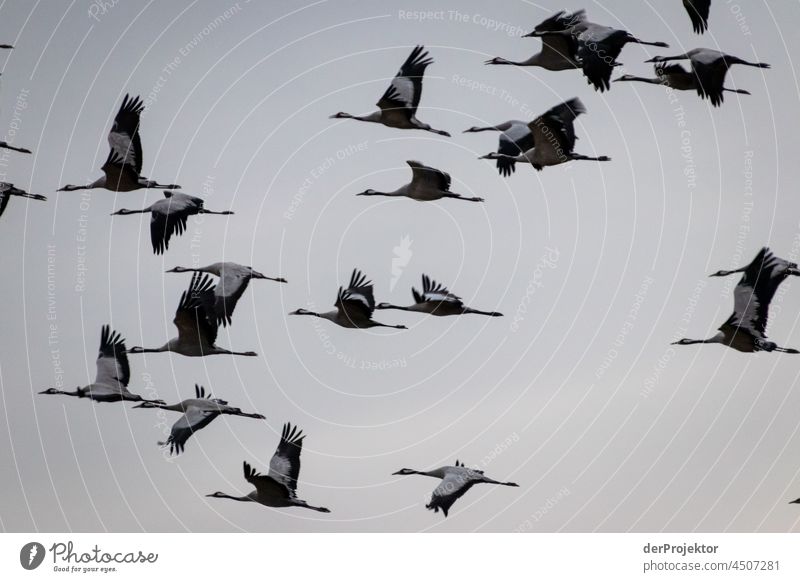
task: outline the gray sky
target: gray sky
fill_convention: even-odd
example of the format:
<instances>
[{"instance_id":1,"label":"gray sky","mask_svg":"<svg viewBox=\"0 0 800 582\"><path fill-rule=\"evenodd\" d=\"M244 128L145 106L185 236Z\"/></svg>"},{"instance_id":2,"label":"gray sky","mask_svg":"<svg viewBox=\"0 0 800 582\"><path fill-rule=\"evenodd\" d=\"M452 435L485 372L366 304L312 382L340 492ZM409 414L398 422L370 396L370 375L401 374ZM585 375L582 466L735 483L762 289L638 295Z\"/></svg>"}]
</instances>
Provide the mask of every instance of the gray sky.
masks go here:
<instances>
[{"instance_id":1,"label":"gray sky","mask_svg":"<svg viewBox=\"0 0 800 582\"><path fill-rule=\"evenodd\" d=\"M773 65L772 71L735 67L727 82L753 95L732 96L717 110L691 92L672 96L658 87L622 83L599 95L577 73L483 66L493 55L522 60L539 50L539 41L518 36L563 6L558 2L350 2L206 2L74 2L68 6L14 1L0 4L0 39L17 47L2 54L0 132L35 155L2 154L2 179L50 197L47 203L12 200L0 222L0 242L5 250L0 363L0 528L6 531L475 531L797 531L800 514L786 502L800 495L798 358L776 354L745 355L719 346L670 347L675 337L708 337L731 313L733 280L707 279L708 272L745 263L766 243L786 259L800 256L797 129L798 83L791 56L800 52L800 39L790 33L800 14L798 2L714 2L709 33L696 37L679 0L585 2L590 18L672 46L652 52L633 44L622 51L623 71L650 77L649 57L705 46ZM60 380L68 390L92 381L101 325L110 322L133 345L158 346L175 334L171 319L189 276L162 273L175 265L209 264L225 258L289 280L288 286L255 281L237 308L233 327L220 332L219 345L260 353L260 358L131 356L133 392L153 390L170 403L190 396L196 382L237 406L265 414L268 422L222 417L190 439L184 454L171 460L156 444L178 415L36 394ZM159 198L159 191L54 193L60 185L94 180L107 154L106 133L125 93L140 94L148 105L142 121L145 175L206 197L209 209L234 209L235 216L195 218L162 258L151 253L147 216L109 217L117 207L140 208ZM466 127L527 118L576 95L589 109L577 125L579 153L612 156L611 163L579 162L538 172L522 166L510 179L499 178L493 163L476 158L496 148L496 134L461 134ZM425 272L480 309L503 311L505 318L425 318L399 312L379 312L379 321L408 324L410 330L355 331L285 314L299 307L328 309L355 266L374 281L377 301L411 303L410 289ZM240 467L244 459L265 471L285 420L306 430L299 495L334 512L328 515L207 499L206 492L249 492ZM453 139L327 117L334 112L369 113L414 44L425 44L435 61L427 71L419 118L453 134ZM474 487L446 519L423 508L436 480L390 475L402 467L429 469L459 458L521 488ZM409 180L408 158L451 172L454 191L487 199L485 204L356 198L356 191L394 189ZM800 285L788 280L775 301L769 336L780 345L800 347ZM416 10L444 11L422 23L407 15Z\"/></svg>"}]
</instances>

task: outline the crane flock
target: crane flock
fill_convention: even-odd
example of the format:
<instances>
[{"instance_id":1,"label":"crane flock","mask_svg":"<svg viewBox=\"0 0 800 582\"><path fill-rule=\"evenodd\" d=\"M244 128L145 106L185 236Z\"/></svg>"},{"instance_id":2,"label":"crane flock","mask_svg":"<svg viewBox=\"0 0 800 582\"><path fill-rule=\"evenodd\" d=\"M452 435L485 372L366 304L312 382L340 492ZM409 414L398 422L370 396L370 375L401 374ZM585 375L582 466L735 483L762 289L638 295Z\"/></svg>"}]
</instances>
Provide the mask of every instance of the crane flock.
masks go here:
<instances>
[{"instance_id":1,"label":"crane flock","mask_svg":"<svg viewBox=\"0 0 800 582\"><path fill-rule=\"evenodd\" d=\"M132 376L127 354L169 352L191 357L218 355L257 356L254 351L233 351L216 345L219 327L233 324L233 313L252 279L286 283L286 278L266 276L249 266L227 261L200 267L174 267L166 273L193 273L188 287L180 297L173 321L179 334L158 348L126 347L125 339L108 325L102 326L95 382L72 391L50 388L39 393L67 395L102 402L137 401L136 408L181 412L166 441L158 442L173 454L183 453L189 437L222 415L266 420L260 413L246 413L195 384L195 397L168 406L164 400L137 395L127 389ZM58 192L95 189L123 192L152 189L163 189L163 198L139 210L117 209L112 215L150 214L150 237L154 255L167 254L171 237L183 234L190 216L202 214L234 215L233 210L207 210L202 198L181 192L177 184L162 184L142 176L143 154L140 127L144 104L141 98L125 95L108 136L109 152L100 178L86 185L64 185ZM525 37L541 39L541 50L526 60L516 61L494 56L484 64L538 67L547 71L580 71L596 92L611 91L613 70L623 65L617 60L628 43L666 48L664 41L644 41L625 30L588 21L586 10L561 11L538 23ZM500 176L510 178L517 163L529 164L538 170L574 161L611 162L608 155L585 155L574 152L576 140L575 119L587 110L578 97L557 104L531 121L511 120L487 126L472 126L463 133L499 132L497 150L480 157L495 161ZM711 276L743 275L734 290L734 311L711 339L676 339L678 345L719 343L741 352L777 352L797 354L797 349L780 347L765 336L769 306L780 284L789 276L800 276L797 264L778 258L766 247L745 267L717 271ZM478 315L501 318L502 313L471 308L444 286L423 273L421 291L412 288L413 304L402 306L376 301L373 283L358 269L353 270L347 287L339 287L332 311L318 312L300 308L289 314L319 317L346 329L388 328L406 331L406 325L381 323L373 319L375 310L397 310L436 316ZM715 107L722 106L724 92L751 95L747 90L723 87L728 69L735 64L768 69L767 63L752 62L712 49L696 48L672 57L655 56L644 62L656 64L654 79L626 73L612 81L655 84L682 91L695 91ZM330 510L299 499L296 492L304 434L287 421L265 476L244 460L243 479L256 489L245 495L232 495L218 491L206 497L258 503L271 508L300 507L327 514ZM396 129L415 129L450 138L451 134L417 119L426 69L435 62L421 44L414 47L377 103L378 110L363 116L339 112L330 117L375 123ZM441 479L426 507L447 517L452 505L476 483L518 487L517 483L496 481L458 461L426 472L403 468L393 475L421 475ZM359 196L403 197L422 202L450 199L483 203L485 198L452 192L450 174L409 159L412 181L392 191L364 190ZM695 33L702 34L708 29L711 0L682 0ZM0 181L0 216L5 212L12 196L45 202L47 198ZM0 148L31 154L30 150L0 141ZM690 60L690 71L667 61Z\"/></svg>"}]
</instances>

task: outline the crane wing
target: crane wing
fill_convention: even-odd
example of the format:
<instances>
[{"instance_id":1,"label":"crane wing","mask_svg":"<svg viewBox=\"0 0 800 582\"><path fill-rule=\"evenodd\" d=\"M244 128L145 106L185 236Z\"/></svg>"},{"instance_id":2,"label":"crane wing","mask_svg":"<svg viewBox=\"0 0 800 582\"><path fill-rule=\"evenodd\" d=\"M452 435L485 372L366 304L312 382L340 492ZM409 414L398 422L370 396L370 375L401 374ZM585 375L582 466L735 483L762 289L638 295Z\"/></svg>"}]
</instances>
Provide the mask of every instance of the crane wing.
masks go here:
<instances>
[{"instance_id":1,"label":"crane wing","mask_svg":"<svg viewBox=\"0 0 800 582\"><path fill-rule=\"evenodd\" d=\"M223 270L214 292L215 296L215 315L217 323L221 323L226 326L232 322L232 314L239 300L242 296L247 288L250 280L250 276L244 273L230 270Z\"/></svg>"},{"instance_id":2,"label":"crane wing","mask_svg":"<svg viewBox=\"0 0 800 582\"><path fill-rule=\"evenodd\" d=\"M354 269L348 288L344 290L340 287L335 306L339 310L340 314L354 320L367 319L371 318L375 305L372 282L366 280L366 276L357 269Z\"/></svg>"},{"instance_id":3,"label":"crane wing","mask_svg":"<svg viewBox=\"0 0 800 582\"><path fill-rule=\"evenodd\" d=\"M124 158L116 151L112 149L109 154L105 163L101 168L106 177L106 187L112 190L116 190L119 185L127 182L134 183L138 181L140 176L136 172L134 168L129 164L124 163Z\"/></svg>"},{"instance_id":4,"label":"crane wing","mask_svg":"<svg viewBox=\"0 0 800 582\"><path fill-rule=\"evenodd\" d=\"M574 120L579 114L587 112L580 99L574 98L552 108L532 121L528 125L537 148L551 148L556 155L565 155L572 152L575 142Z\"/></svg>"},{"instance_id":5,"label":"crane wing","mask_svg":"<svg viewBox=\"0 0 800 582\"><path fill-rule=\"evenodd\" d=\"M6 208L10 200L11 196L10 191L14 188L10 183L0 182L0 215L1 217Z\"/></svg>"},{"instance_id":6,"label":"crane wing","mask_svg":"<svg viewBox=\"0 0 800 582\"><path fill-rule=\"evenodd\" d=\"M471 488L478 480L473 479L468 470L453 470L451 469L433 492L430 502L425 507L437 512L441 509L446 517L451 506Z\"/></svg>"},{"instance_id":7,"label":"crane wing","mask_svg":"<svg viewBox=\"0 0 800 582\"><path fill-rule=\"evenodd\" d=\"M200 430L212 422L220 414L218 411L189 405L183 415L172 426L170 435L164 445L169 445L170 449L170 455L183 453L187 440L196 432Z\"/></svg>"},{"instance_id":8,"label":"crane wing","mask_svg":"<svg viewBox=\"0 0 800 582\"><path fill-rule=\"evenodd\" d=\"M141 174L142 166L142 147L139 132L140 116L145 107L140 97L131 98L127 93L118 112L111 130L108 136L108 142L112 152L116 154L125 166L129 166L137 176Z\"/></svg>"},{"instance_id":9,"label":"crane wing","mask_svg":"<svg viewBox=\"0 0 800 582\"><path fill-rule=\"evenodd\" d=\"M410 160L406 162L412 169L412 182L423 183L427 183L439 190L448 192L451 184L451 179L450 175L442 171L432 167L426 166L417 161Z\"/></svg>"},{"instance_id":10,"label":"crane wing","mask_svg":"<svg viewBox=\"0 0 800 582\"><path fill-rule=\"evenodd\" d=\"M628 37L628 32L621 30L593 25L579 35L578 40L577 56L588 82L601 92L610 89L610 80L616 61L624 45L624 40L616 41L621 37Z\"/></svg>"},{"instance_id":11,"label":"crane wing","mask_svg":"<svg viewBox=\"0 0 800 582\"><path fill-rule=\"evenodd\" d=\"M693 70L697 80L697 92L701 97L708 98L714 106L720 105L724 100L724 93L723 88L728 66L725 60L724 55L720 55L717 59L713 60L707 59L701 60L693 58L691 61Z\"/></svg>"},{"instance_id":12,"label":"crane wing","mask_svg":"<svg viewBox=\"0 0 800 582\"><path fill-rule=\"evenodd\" d=\"M542 43L542 59L545 61L574 60L577 54L578 48L577 38L571 34L564 34L557 33L553 34L546 34L541 37Z\"/></svg>"},{"instance_id":13,"label":"crane wing","mask_svg":"<svg viewBox=\"0 0 800 582\"><path fill-rule=\"evenodd\" d=\"M113 331L108 325L102 326L100 346L96 365L97 371L94 383L109 387L114 390L125 391L130 379L130 370L124 338L118 333Z\"/></svg>"},{"instance_id":14,"label":"crane wing","mask_svg":"<svg viewBox=\"0 0 800 582\"><path fill-rule=\"evenodd\" d=\"M679 63L656 63L654 66L654 70L657 77L673 75L689 75L690 73Z\"/></svg>"},{"instance_id":15,"label":"crane wing","mask_svg":"<svg viewBox=\"0 0 800 582\"><path fill-rule=\"evenodd\" d=\"M245 479L256 488L259 497L267 499L294 497L294 493L290 490L282 483L273 479L272 477L259 473L246 462L243 462L243 470Z\"/></svg>"},{"instance_id":16,"label":"crane wing","mask_svg":"<svg viewBox=\"0 0 800 582\"><path fill-rule=\"evenodd\" d=\"M152 205L151 212L150 231L153 250L154 254L159 255L164 253L169 247L169 241L173 235L181 235L186 230L188 217L197 213L197 208L190 204L185 200L172 197L157 201Z\"/></svg>"},{"instance_id":17,"label":"crane wing","mask_svg":"<svg viewBox=\"0 0 800 582\"><path fill-rule=\"evenodd\" d=\"M178 329L180 341L190 342L203 346L209 346L214 344L216 340L218 329L213 313L214 298L213 293L213 282L209 276L196 272L192 277L189 288L183 293L173 322Z\"/></svg>"},{"instance_id":18,"label":"crane wing","mask_svg":"<svg viewBox=\"0 0 800 582\"><path fill-rule=\"evenodd\" d=\"M522 122L513 122L510 128L500 134L498 149L498 153L508 156L516 156L524 153L535 147L535 142L533 134L526 123ZM515 171L515 160L505 157L501 157L497 159L497 167L500 174L507 177Z\"/></svg>"},{"instance_id":19,"label":"crane wing","mask_svg":"<svg viewBox=\"0 0 800 582\"><path fill-rule=\"evenodd\" d=\"M564 9L554 15L544 20L535 26L534 31L538 33L553 32L559 32L568 30L582 23L586 22L586 14L584 8L569 14Z\"/></svg>"},{"instance_id":20,"label":"crane wing","mask_svg":"<svg viewBox=\"0 0 800 582\"><path fill-rule=\"evenodd\" d=\"M691 20L694 32L698 34L702 34L708 29L708 21L710 10L710 6L711 0L683 0L683 4Z\"/></svg>"},{"instance_id":21,"label":"crane wing","mask_svg":"<svg viewBox=\"0 0 800 582\"><path fill-rule=\"evenodd\" d=\"M765 338L765 332L768 321L770 303L781 282L785 279L784 262L773 254L768 248L764 247L759 252L755 258L747 267L740 281L734 290L734 312L721 328L725 326L730 326L746 330L756 337Z\"/></svg>"},{"instance_id":22,"label":"crane wing","mask_svg":"<svg viewBox=\"0 0 800 582\"><path fill-rule=\"evenodd\" d=\"M422 292L421 294L412 288L412 292L417 303L432 302L449 302L460 305L462 304L461 298L453 294L443 285L433 280L423 273L422 278Z\"/></svg>"},{"instance_id":23,"label":"crane wing","mask_svg":"<svg viewBox=\"0 0 800 582\"><path fill-rule=\"evenodd\" d=\"M389 87L376 105L382 110L401 109L407 109L409 117L414 116L421 98L423 76L426 68L433 61L424 50L424 46L416 46L401 67Z\"/></svg>"},{"instance_id":24,"label":"crane wing","mask_svg":"<svg viewBox=\"0 0 800 582\"><path fill-rule=\"evenodd\" d=\"M282 484L290 491L292 496L295 494L300 467L300 457L304 436L298 428L286 423L283 427L281 439L275 452L270 462L269 477Z\"/></svg>"}]
</instances>

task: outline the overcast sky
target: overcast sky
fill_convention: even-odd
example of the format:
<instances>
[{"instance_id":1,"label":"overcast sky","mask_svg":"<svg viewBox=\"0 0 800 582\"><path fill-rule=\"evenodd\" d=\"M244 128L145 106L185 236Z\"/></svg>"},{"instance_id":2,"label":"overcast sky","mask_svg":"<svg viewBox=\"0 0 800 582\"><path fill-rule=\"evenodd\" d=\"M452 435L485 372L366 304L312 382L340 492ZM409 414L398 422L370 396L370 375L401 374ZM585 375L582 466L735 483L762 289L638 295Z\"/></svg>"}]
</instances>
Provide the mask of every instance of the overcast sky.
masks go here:
<instances>
[{"instance_id":1,"label":"overcast sky","mask_svg":"<svg viewBox=\"0 0 800 582\"><path fill-rule=\"evenodd\" d=\"M652 76L646 58L705 46L773 65L771 70L734 67L726 82L753 95L730 95L716 110L692 92L671 95L660 87L628 83L597 94L579 73L483 66L494 55L521 61L539 50L540 42L520 35L563 6L557 1L487 3L475 1L159 2L73 2L68 6L18 0L0 3L0 41L16 48L1 55L0 137L36 153L0 155L0 179L48 197L48 202L13 199L0 220L4 264L0 366L0 528L6 531L799 531L800 511L786 503L800 495L799 356L740 353L721 346L669 346L676 337L708 338L731 312L734 279L708 279L707 273L748 263L763 244L784 258L800 259L798 82L791 56L800 54L798 2L713 2L709 33L697 37L679 0L586 1L589 19L671 44L669 50L631 45L622 51L620 72ZM111 323L132 345L159 346L175 334L171 318L190 276L163 272L170 267L208 264L225 259L288 278L289 285L254 281L218 344L259 353L258 358L131 355L131 389L173 402L192 396L195 384L268 421L221 417L189 440L184 455L171 458L157 445L178 414L36 393L61 381L67 390L93 381L101 325ZM142 96L147 106L141 123L145 176L205 197L209 209L233 209L236 215L196 217L163 257L151 254L147 215L109 216L116 208L141 208L160 198L160 191L56 193L58 186L93 181L107 155L106 136L125 93ZM612 156L611 163L578 162L537 172L526 166L504 180L489 161L476 159L496 148L496 133L461 134L466 127L525 119L578 95L589 110L576 124L579 153ZM377 300L407 305L424 272L479 309L503 311L505 318L436 318L391 311L377 313L379 321L406 324L409 330L352 330L288 313L298 307L327 311L356 266L374 281ZM203 497L216 490L245 495L242 460L265 472L286 420L306 431L298 494L333 513L275 509ZM453 138L327 117L336 112L369 113L414 45L425 44L435 62L427 70L419 117ZM391 475L400 468L430 469L458 459L521 488L478 486L458 501L447 519L424 508L436 480ZM410 158L450 172L454 191L487 199L484 205L450 200L431 203L353 196L364 189L391 190L409 181ZM781 346L800 347L800 283L787 280L774 301L769 336ZM413 12L434 11L425 21Z\"/></svg>"}]
</instances>

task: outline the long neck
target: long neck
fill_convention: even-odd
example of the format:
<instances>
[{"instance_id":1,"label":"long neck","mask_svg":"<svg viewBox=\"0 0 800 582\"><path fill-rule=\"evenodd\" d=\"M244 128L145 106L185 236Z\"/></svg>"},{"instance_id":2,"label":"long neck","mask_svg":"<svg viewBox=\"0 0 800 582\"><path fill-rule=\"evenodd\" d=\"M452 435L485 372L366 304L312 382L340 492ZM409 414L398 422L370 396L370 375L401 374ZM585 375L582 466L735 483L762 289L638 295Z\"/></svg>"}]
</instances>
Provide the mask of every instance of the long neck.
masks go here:
<instances>
[{"instance_id":1,"label":"long neck","mask_svg":"<svg viewBox=\"0 0 800 582\"><path fill-rule=\"evenodd\" d=\"M80 397L86 396L86 392L80 389L76 389L78 390L72 391L55 390L49 393L64 395Z\"/></svg>"},{"instance_id":2,"label":"long neck","mask_svg":"<svg viewBox=\"0 0 800 582\"><path fill-rule=\"evenodd\" d=\"M362 193L361 195L366 196L390 196L388 197L404 196L406 191L399 189L394 191L388 192L383 192L375 191Z\"/></svg>"},{"instance_id":3,"label":"long neck","mask_svg":"<svg viewBox=\"0 0 800 582\"><path fill-rule=\"evenodd\" d=\"M435 471L426 471L412 470L410 468L407 474L412 474L426 476L435 477L438 475L431 474Z\"/></svg>"},{"instance_id":4,"label":"long neck","mask_svg":"<svg viewBox=\"0 0 800 582\"><path fill-rule=\"evenodd\" d=\"M376 111L369 114L361 116L347 113L341 114L340 117L362 121L367 122L380 122L381 118L381 111Z\"/></svg>"},{"instance_id":5,"label":"long neck","mask_svg":"<svg viewBox=\"0 0 800 582\"><path fill-rule=\"evenodd\" d=\"M118 212L114 214L123 215L124 215L140 213L147 213L151 212L152 208L152 205L145 208L138 210L127 210L127 209L123 212Z\"/></svg>"},{"instance_id":6,"label":"long neck","mask_svg":"<svg viewBox=\"0 0 800 582\"><path fill-rule=\"evenodd\" d=\"M484 156L487 159L495 159L493 160L502 159L506 159L524 163L528 162L529 164L530 160L523 154L519 154L514 156L495 152L493 152Z\"/></svg>"},{"instance_id":7,"label":"long neck","mask_svg":"<svg viewBox=\"0 0 800 582\"><path fill-rule=\"evenodd\" d=\"M630 77L618 79L621 81L629 81L642 82L652 84L662 84L662 81L660 79L652 78L647 78L635 76L628 76Z\"/></svg>"},{"instance_id":8,"label":"long neck","mask_svg":"<svg viewBox=\"0 0 800 582\"><path fill-rule=\"evenodd\" d=\"M391 304L384 304L384 305L376 307L378 309L391 309L407 311L411 311L411 308L407 306L399 306Z\"/></svg>"},{"instance_id":9,"label":"long neck","mask_svg":"<svg viewBox=\"0 0 800 582\"><path fill-rule=\"evenodd\" d=\"M263 415L256 413L250 413L244 412L237 408L231 407L232 406L219 405L217 410L220 414L224 414L233 416L237 416L249 418L263 419Z\"/></svg>"},{"instance_id":10,"label":"long neck","mask_svg":"<svg viewBox=\"0 0 800 582\"><path fill-rule=\"evenodd\" d=\"M235 213L232 211L214 211L205 209L201 209L198 214L207 214L226 215L230 215Z\"/></svg>"},{"instance_id":11,"label":"long neck","mask_svg":"<svg viewBox=\"0 0 800 582\"><path fill-rule=\"evenodd\" d=\"M438 468L431 470L427 471L417 472L417 474L437 478L444 478L445 474L445 468Z\"/></svg>"},{"instance_id":12,"label":"long neck","mask_svg":"<svg viewBox=\"0 0 800 582\"><path fill-rule=\"evenodd\" d=\"M535 64L537 63L533 62L535 56L525 61L513 61L500 57L498 57L488 62L487 64L500 65L525 66Z\"/></svg>"},{"instance_id":13,"label":"long neck","mask_svg":"<svg viewBox=\"0 0 800 582\"><path fill-rule=\"evenodd\" d=\"M735 273L742 272L747 268L745 267L742 268L733 270L721 270L716 273L712 275L720 277L724 276L728 276Z\"/></svg>"},{"instance_id":14,"label":"long neck","mask_svg":"<svg viewBox=\"0 0 800 582\"><path fill-rule=\"evenodd\" d=\"M272 277L263 275L263 274L258 273L252 275L252 278L256 279L269 280L276 282L285 283L287 282L285 278L281 277Z\"/></svg>"},{"instance_id":15,"label":"long neck","mask_svg":"<svg viewBox=\"0 0 800 582\"><path fill-rule=\"evenodd\" d=\"M380 327L396 329L407 329L406 326L402 325L397 325L385 324L373 321L372 320L373 327Z\"/></svg>"},{"instance_id":16,"label":"long neck","mask_svg":"<svg viewBox=\"0 0 800 582\"><path fill-rule=\"evenodd\" d=\"M103 187L103 184L98 184L96 180L96 182L90 184L82 185L67 185L61 188L60 191L72 191L92 189L99 188ZM104 181L102 178L100 180Z\"/></svg>"},{"instance_id":17,"label":"long neck","mask_svg":"<svg viewBox=\"0 0 800 582\"><path fill-rule=\"evenodd\" d=\"M664 62L676 60L682 60L690 58L688 54L684 53L684 54L674 56L664 57L655 57L649 62Z\"/></svg>"},{"instance_id":18,"label":"long neck","mask_svg":"<svg viewBox=\"0 0 800 582\"><path fill-rule=\"evenodd\" d=\"M218 276L217 272L209 267L176 267L175 269L167 272L174 272L178 273L193 272L206 273L213 274Z\"/></svg>"},{"instance_id":19,"label":"long neck","mask_svg":"<svg viewBox=\"0 0 800 582\"><path fill-rule=\"evenodd\" d=\"M486 483L491 484L501 485L508 486L517 487L518 485L516 483L512 482L501 482L490 478L484 477L483 481Z\"/></svg>"},{"instance_id":20,"label":"long neck","mask_svg":"<svg viewBox=\"0 0 800 582\"><path fill-rule=\"evenodd\" d=\"M175 190L179 190L181 187L175 184L161 184L155 181L150 180L146 180L142 178L139 178L138 182L141 187L146 188L158 189Z\"/></svg>"},{"instance_id":21,"label":"long neck","mask_svg":"<svg viewBox=\"0 0 800 582\"><path fill-rule=\"evenodd\" d=\"M666 43L658 41L644 41L631 35L627 35L627 42L637 43L638 44L665 48L669 46Z\"/></svg>"},{"instance_id":22,"label":"long neck","mask_svg":"<svg viewBox=\"0 0 800 582\"><path fill-rule=\"evenodd\" d=\"M163 401L156 399L149 399L137 394L132 394L126 391L128 390L123 390L124 399L129 401L136 402L144 403L155 406L160 407L163 403Z\"/></svg>"},{"instance_id":23,"label":"long neck","mask_svg":"<svg viewBox=\"0 0 800 582\"><path fill-rule=\"evenodd\" d=\"M173 411L178 412L184 412L183 402L170 405L165 404L160 402L155 402L149 401L153 404L147 407L154 408L159 408L165 410Z\"/></svg>"},{"instance_id":24,"label":"long neck","mask_svg":"<svg viewBox=\"0 0 800 582\"><path fill-rule=\"evenodd\" d=\"M681 343L681 345L708 344L719 343L723 343L724 339L724 335L721 333L710 338L704 339L684 339Z\"/></svg>"},{"instance_id":25,"label":"long neck","mask_svg":"<svg viewBox=\"0 0 800 582\"><path fill-rule=\"evenodd\" d=\"M254 501L248 496L235 496L223 493L222 493L215 496L215 497L228 499L236 501L245 502L250 502Z\"/></svg>"},{"instance_id":26,"label":"long neck","mask_svg":"<svg viewBox=\"0 0 800 582\"><path fill-rule=\"evenodd\" d=\"M170 351L170 346L169 342L158 348L148 348L138 347L132 348L127 352L132 354L141 353L157 353Z\"/></svg>"}]
</instances>

